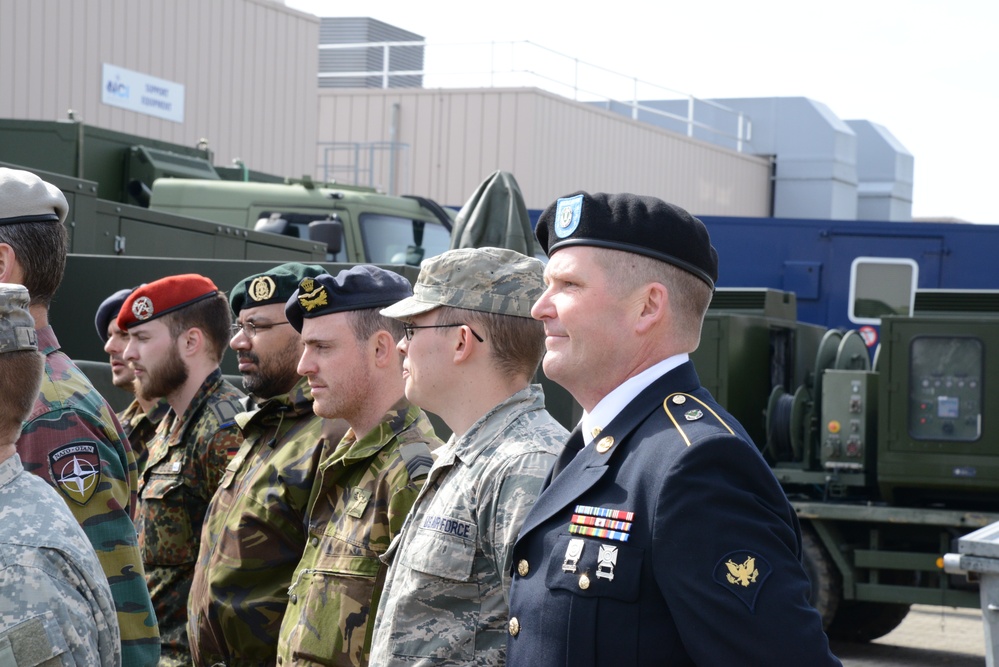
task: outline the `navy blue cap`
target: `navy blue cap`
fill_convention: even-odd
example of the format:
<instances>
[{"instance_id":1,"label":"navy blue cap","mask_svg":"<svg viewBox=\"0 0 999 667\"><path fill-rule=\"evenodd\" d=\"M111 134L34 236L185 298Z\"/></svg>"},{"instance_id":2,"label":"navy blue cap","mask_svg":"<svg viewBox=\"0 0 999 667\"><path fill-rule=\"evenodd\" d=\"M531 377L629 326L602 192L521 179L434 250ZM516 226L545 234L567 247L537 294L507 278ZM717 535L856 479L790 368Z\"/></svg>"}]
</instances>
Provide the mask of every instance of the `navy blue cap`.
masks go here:
<instances>
[{"instance_id":1,"label":"navy blue cap","mask_svg":"<svg viewBox=\"0 0 999 667\"><path fill-rule=\"evenodd\" d=\"M713 288L718 276L718 256L703 222L683 209L654 197L629 194L586 193L581 191L558 199L543 212L536 227L536 237L549 258L561 248L577 245L601 247L635 253L663 261L692 273Z\"/></svg>"},{"instance_id":2,"label":"navy blue cap","mask_svg":"<svg viewBox=\"0 0 999 667\"><path fill-rule=\"evenodd\" d=\"M108 339L108 327L111 321L116 319L121 308L127 298L136 288L127 288L115 292L104 300L97 309L94 322L98 335L105 344Z\"/></svg>"},{"instance_id":3,"label":"navy blue cap","mask_svg":"<svg viewBox=\"0 0 999 667\"><path fill-rule=\"evenodd\" d=\"M286 304L285 311L288 320L297 331L302 332L303 318L313 318L340 312L386 307L414 294L410 282L398 274L372 265L357 265L339 272L335 277L329 274L303 278L298 288Z\"/></svg>"}]
</instances>

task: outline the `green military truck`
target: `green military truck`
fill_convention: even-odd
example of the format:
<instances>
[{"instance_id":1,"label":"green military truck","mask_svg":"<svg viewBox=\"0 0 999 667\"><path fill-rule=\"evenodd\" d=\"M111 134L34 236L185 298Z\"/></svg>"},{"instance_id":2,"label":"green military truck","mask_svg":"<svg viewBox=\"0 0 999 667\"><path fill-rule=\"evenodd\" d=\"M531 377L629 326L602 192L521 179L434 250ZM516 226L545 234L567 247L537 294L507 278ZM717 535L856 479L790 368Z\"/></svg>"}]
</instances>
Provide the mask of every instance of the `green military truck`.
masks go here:
<instances>
[{"instance_id":1,"label":"green military truck","mask_svg":"<svg viewBox=\"0 0 999 667\"><path fill-rule=\"evenodd\" d=\"M979 608L978 584L943 571L943 555L956 551L957 538L999 519L999 354L999 291L916 290L911 315L889 314L880 318L880 341L872 358L861 332L835 330L796 321L795 294L773 290L718 290L706 319L701 347L693 356L702 381L745 426L761 448L795 508L802 526L805 565L812 582L812 599L833 639L865 642L888 633L902 621L912 604Z\"/></svg>"}]
</instances>

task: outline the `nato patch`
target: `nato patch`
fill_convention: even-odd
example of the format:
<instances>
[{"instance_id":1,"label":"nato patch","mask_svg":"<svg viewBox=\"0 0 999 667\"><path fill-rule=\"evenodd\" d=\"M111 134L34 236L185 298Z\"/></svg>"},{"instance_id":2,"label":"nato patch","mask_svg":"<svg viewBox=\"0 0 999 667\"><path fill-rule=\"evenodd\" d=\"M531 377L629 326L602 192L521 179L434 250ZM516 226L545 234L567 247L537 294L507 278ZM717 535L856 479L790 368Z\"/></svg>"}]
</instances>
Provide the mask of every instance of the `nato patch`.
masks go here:
<instances>
[{"instance_id":1,"label":"nato patch","mask_svg":"<svg viewBox=\"0 0 999 667\"><path fill-rule=\"evenodd\" d=\"M67 498L80 505L86 505L95 494L101 479L101 460L96 446L93 442L80 441L69 443L51 451L48 455L50 474L57 487Z\"/></svg>"},{"instance_id":2,"label":"nato patch","mask_svg":"<svg viewBox=\"0 0 999 667\"><path fill-rule=\"evenodd\" d=\"M573 197L557 199L554 227L556 234L559 238L565 238L571 235L578 227L581 219L581 210L584 196L580 194Z\"/></svg>"},{"instance_id":3,"label":"nato patch","mask_svg":"<svg viewBox=\"0 0 999 667\"><path fill-rule=\"evenodd\" d=\"M713 575L714 581L737 597L748 607L750 611L754 611L756 599L765 581L772 574L772 569L768 562L757 554L747 551L736 551L730 553L722 558L715 567Z\"/></svg>"}]
</instances>

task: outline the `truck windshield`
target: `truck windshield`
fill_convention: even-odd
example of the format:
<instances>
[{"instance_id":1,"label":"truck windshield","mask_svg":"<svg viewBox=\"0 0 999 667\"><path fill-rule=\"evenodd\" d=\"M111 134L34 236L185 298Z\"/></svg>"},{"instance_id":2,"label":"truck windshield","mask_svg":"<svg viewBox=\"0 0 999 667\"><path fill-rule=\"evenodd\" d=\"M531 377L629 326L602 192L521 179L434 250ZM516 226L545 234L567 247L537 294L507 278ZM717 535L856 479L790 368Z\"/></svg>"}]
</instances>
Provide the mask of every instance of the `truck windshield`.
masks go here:
<instances>
[{"instance_id":1,"label":"truck windshield","mask_svg":"<svg viewBox=\"0 0 999 667\"><path fill-rule=\"evenodd\" d=\"M418 266L421 260L435 256L447 250L450 245L450 233L440 222L417 220L379 214L362 214L359 219L359 223L365 254L369 262L376 264L407 264Z\"/></svg>"}]
</instances>

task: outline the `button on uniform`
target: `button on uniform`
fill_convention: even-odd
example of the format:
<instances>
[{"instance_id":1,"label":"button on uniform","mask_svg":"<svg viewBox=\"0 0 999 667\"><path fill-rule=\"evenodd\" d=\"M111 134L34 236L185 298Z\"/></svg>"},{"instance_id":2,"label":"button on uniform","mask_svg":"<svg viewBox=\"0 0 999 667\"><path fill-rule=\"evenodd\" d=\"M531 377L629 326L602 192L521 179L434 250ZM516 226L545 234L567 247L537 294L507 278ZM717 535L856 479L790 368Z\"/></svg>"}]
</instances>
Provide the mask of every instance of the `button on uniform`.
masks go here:
<instances>
[{"instance_id":1,"label":"button on uniform","mask_svg":"<svg viewBox=\"0 0 999 667\"><path fill-rule=\"evenodd\" d=\"M580 589L585 590L589 589L590 583L590 579L586 574L582 574L579 578L578 583Z\"/></svg>"},{"instance_id":2,"label":"button on uniform","mask_svg":"<svg viewBox=\"0 0 999 667\"><path fill-rule=\"evenodd\" d=\"M519 634L520 628L520 624L517 617L512 617L509 622L508 630L511 636L515 637Z\"/></svg>"},{"instance_id":3,"label":"button on uniform","mask_svg":"<svg viewBox=\"0 0 999 667\"><path fill-rule=\"evenodd\" d=\"M517 570L518 574L522 577L526 577L530 571L530 567L529 562L525 559L521 559L518 563Z\"/></svg>"},{"instance_id":4,"label":"button on uniform","mask_svg":"<svg viewBox=\"0 0 999 667\"><path fill-rule=\"evenodd\" d=\"M317 547L319 543L319 541L318 537L312 537L310 542L313 547Z\"/></svg>"}]
</instances>

